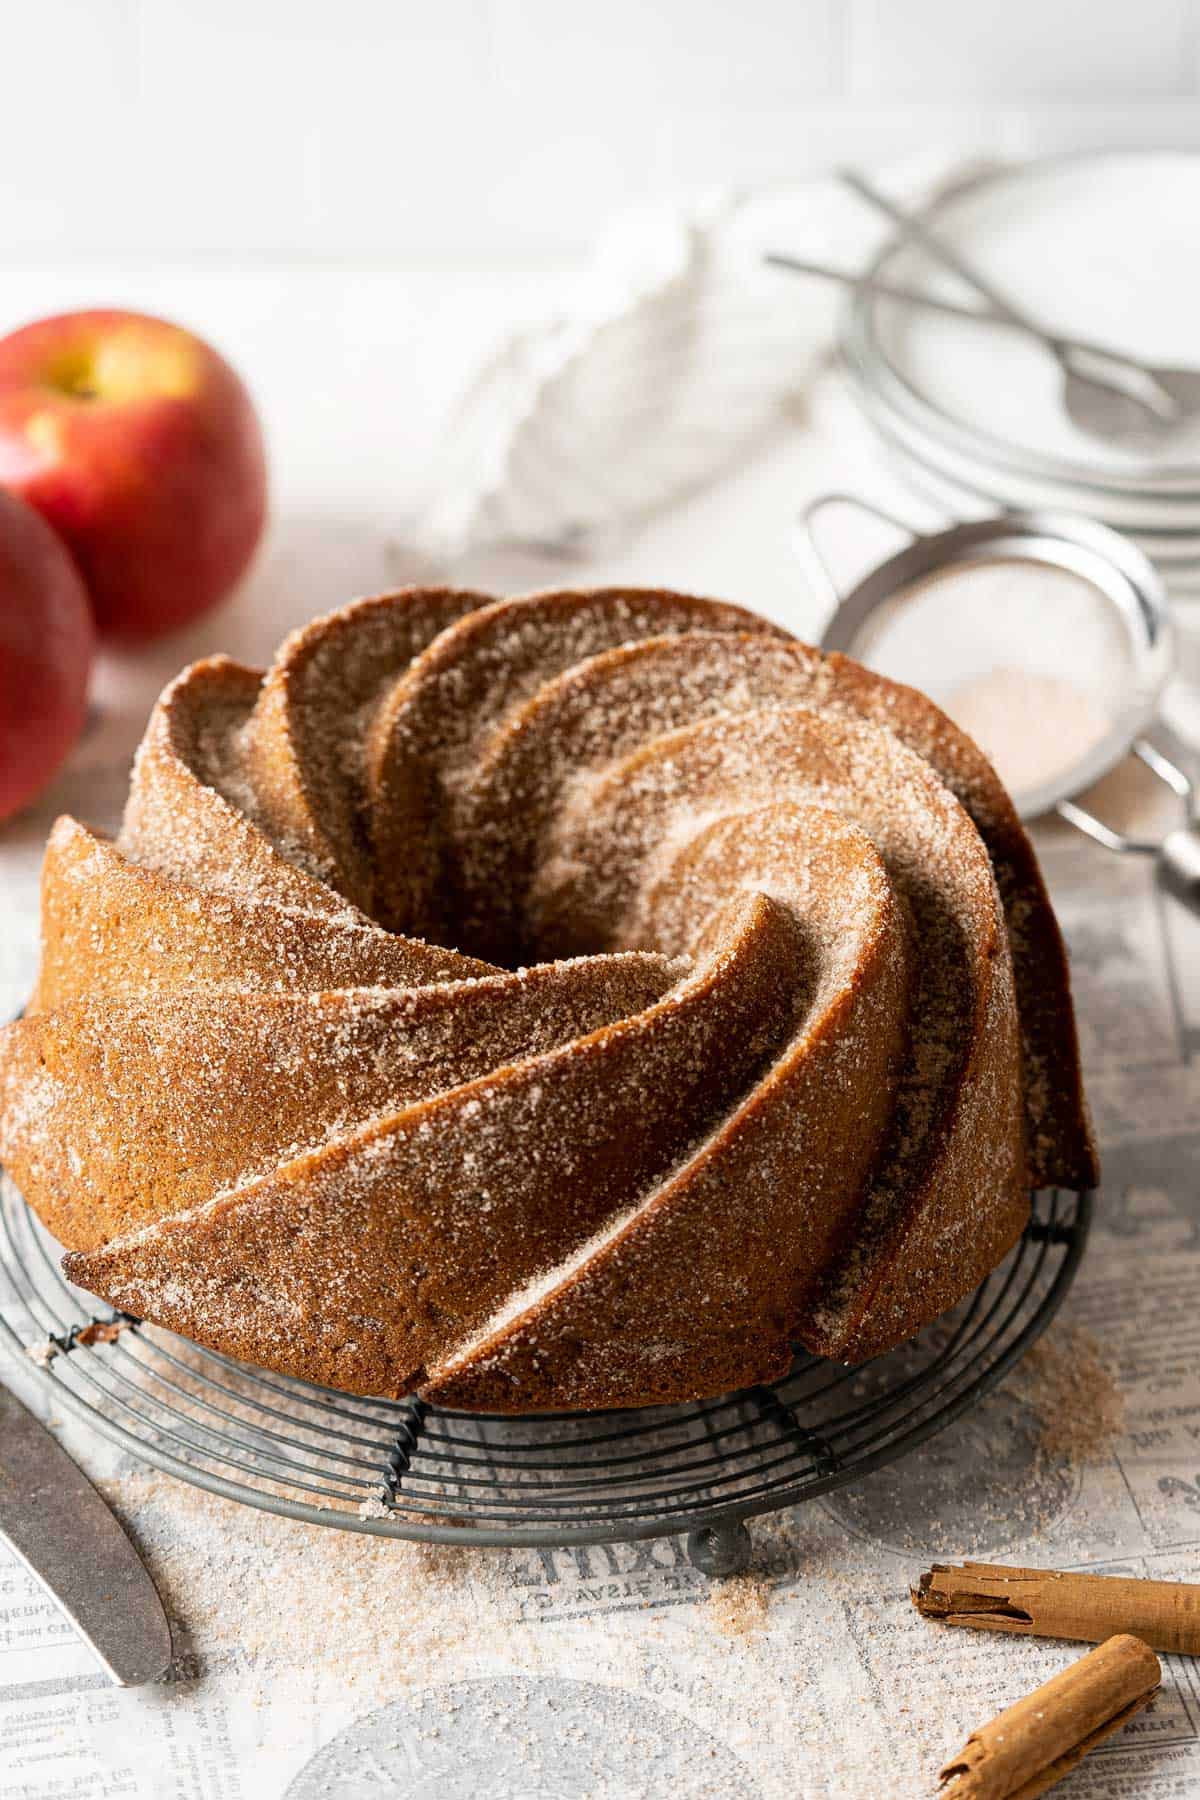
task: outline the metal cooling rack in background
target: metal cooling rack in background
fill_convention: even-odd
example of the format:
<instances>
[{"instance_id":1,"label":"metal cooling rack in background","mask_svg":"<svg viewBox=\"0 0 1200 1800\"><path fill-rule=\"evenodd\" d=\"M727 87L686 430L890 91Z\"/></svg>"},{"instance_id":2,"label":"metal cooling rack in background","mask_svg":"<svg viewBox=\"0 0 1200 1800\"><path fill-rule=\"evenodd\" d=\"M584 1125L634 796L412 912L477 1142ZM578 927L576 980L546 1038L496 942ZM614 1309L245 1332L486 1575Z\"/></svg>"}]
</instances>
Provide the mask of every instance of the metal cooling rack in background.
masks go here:
<instances>
[{"instance_id":1,"label":"metal cooling rack in background","mask_svg":"<svg viewBox=\"0 0 1200 1800\"><path fill-rule=\"evenodd\" d=\"M730 1573L749 1559L745 1519L844 1486L904 1454L950 1423L999 1380L1043 1330L1065 1296L1083 1250L1091 1211L1091 1196L1048 1190L1035 1194L1032 1220L1009 1258L965 1302L902 1349L853 1370L802 1355L786 1380L705 1402L632 1411L511 1418L441 1411L413 1398L399 1402L365 1399L262 1371L114 1313L65 1283L52 1246L10 1182L0 1196L0 1339L27 1355L56 1401L137 1456L206 1490L298 1519L380 1535L478 1545L548 1545L608 1542L688 1532L691 1560L707 1573Z\"/></svg>"}]
</instances>

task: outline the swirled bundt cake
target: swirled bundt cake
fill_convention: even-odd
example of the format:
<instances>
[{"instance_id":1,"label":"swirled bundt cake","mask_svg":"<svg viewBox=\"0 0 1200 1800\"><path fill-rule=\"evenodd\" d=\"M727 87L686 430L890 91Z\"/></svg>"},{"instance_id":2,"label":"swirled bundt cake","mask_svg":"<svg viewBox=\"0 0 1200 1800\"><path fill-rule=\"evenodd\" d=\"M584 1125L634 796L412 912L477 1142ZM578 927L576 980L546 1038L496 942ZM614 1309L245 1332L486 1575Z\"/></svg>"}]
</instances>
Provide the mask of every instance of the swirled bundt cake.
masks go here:
<instances>
[{"instance_id":1,"label":"swirled bundt cake","mask_svg":"<svg viewBox=\"0 0 1200 1800\"><path fill-rule=\"evenodd\" d=\"M475 593L419 589L356 603L292 635L265 676L221 657L193 665L167 689L148 724L116 842L60 819L44 865L42 969L28 1015L0 1033L0 1153L66 1255L70 1278L113 1304L245 1360L344 1389L499 1411L620 1406L710 1395L780 1375L797 1346L852 1361L899 1342L972 1289L1022 1232L1031 1185L1095 1180L1063 948L1028 839L986 758L929 701L838 656L824 656L736 607L650 590L565 591L497 602Z\"/></svg>"}]
</instances>

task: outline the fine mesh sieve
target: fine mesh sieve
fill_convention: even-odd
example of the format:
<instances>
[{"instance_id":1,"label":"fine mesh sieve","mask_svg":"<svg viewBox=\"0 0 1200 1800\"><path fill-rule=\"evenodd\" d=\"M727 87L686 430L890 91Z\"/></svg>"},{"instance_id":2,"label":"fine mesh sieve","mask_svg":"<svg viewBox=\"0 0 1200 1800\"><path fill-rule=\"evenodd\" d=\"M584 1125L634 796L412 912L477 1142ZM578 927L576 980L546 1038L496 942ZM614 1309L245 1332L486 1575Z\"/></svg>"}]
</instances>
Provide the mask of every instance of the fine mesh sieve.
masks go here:
<instances>
[{"instance_id":1,"label":"fine mesh sieve","mask_svg":"<svg viewBox=\"0 0 1200 1800\"><path fill-rule=\"evenodd\" d=\"M1024 820L1053 811L1109 850L1154 856L1167 887L1200 911L1200 829L1194 821L1192 779L1143 736L1156 718L1162 690L1174 664L1169 604L1161 579L1143 552L1108 527L1072 515L1044 512L1011 512L926 533L854 496L835 492L815 500L801 517L800 551L830 610L820 646L854 656L870 668L923 690L973 736L993 759ZM1160 838L1136 837L1109 826L1075 798L1132 754L1165 783L1186 807L1186 821ZM843 591L816 537L817 520L832 508L856 509L897 530L904 545Z\"/></svg>"}]
</instances>

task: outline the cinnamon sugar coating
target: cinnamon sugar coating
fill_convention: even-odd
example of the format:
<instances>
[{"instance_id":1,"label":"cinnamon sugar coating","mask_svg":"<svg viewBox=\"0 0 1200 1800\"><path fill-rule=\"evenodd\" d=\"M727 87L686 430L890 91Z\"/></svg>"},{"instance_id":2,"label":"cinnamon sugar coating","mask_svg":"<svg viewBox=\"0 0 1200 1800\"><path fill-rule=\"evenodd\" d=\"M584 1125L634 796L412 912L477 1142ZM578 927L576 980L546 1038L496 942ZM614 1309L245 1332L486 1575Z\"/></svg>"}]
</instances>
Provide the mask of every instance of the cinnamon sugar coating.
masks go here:
<instances>
[{"instance_id":1,"label":"cinnamon sugar coating","mask_svg":"<svg viewBox=\"0 0 1200 1800\"><path fill-rule=\"evenodd\" d=\"M41 973L27 1016L0 1032L0 1155L66 1254L69 1277L117 1306L253 1363L345 1389L500 1411L625 1406L706 1396L782 1374L796 1346L854 1361L902 1341L977 1285L1023 1230L1031 1185L1095 1181L1063 946L1028 840L999 781L977 747L921 695L801 644L739 608L655 590L560 592L504 601L448 589L419 589L355 603L292 634L265 675L218 657L184 670L151 715L116 842L60 819L46 852Z\"/></svg>"}]
</instances>

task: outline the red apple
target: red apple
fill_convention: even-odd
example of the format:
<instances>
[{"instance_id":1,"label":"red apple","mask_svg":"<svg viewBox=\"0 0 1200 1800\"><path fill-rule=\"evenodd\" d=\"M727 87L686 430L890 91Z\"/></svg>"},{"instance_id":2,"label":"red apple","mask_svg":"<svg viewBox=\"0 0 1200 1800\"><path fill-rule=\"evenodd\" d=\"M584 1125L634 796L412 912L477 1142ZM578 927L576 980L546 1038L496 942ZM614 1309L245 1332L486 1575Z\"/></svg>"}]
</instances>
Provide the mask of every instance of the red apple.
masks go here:
<instances>
[{"instance_id":1,"label":"red apple","mask_svg":"<svg viewBox=\"0 0 1200 1800\"><path fill-rule=\"evenodd\" d=\"M266 508L266 473L261 432L251 400L240 378L219 354L195 335L166 321L136 313L96 310L46 318L0 340L0 483L22 496L50 522L71 549L84 578L101 633L141 641L170 632L223 599L246 567L261 534Z\"/></svg>"},{"instance_id":2,"label":"red apple","mask_svg":"<svg viewBox=\"0 0 1200 1800\"><path fill-rule=\"evenodd\" d=\"M93 654L95 633L86 590L68 551L35 511L0 489L0 820L9 817L46 786L76 740L85 719L87 686Z\"/></svg>"}]
</instances>

